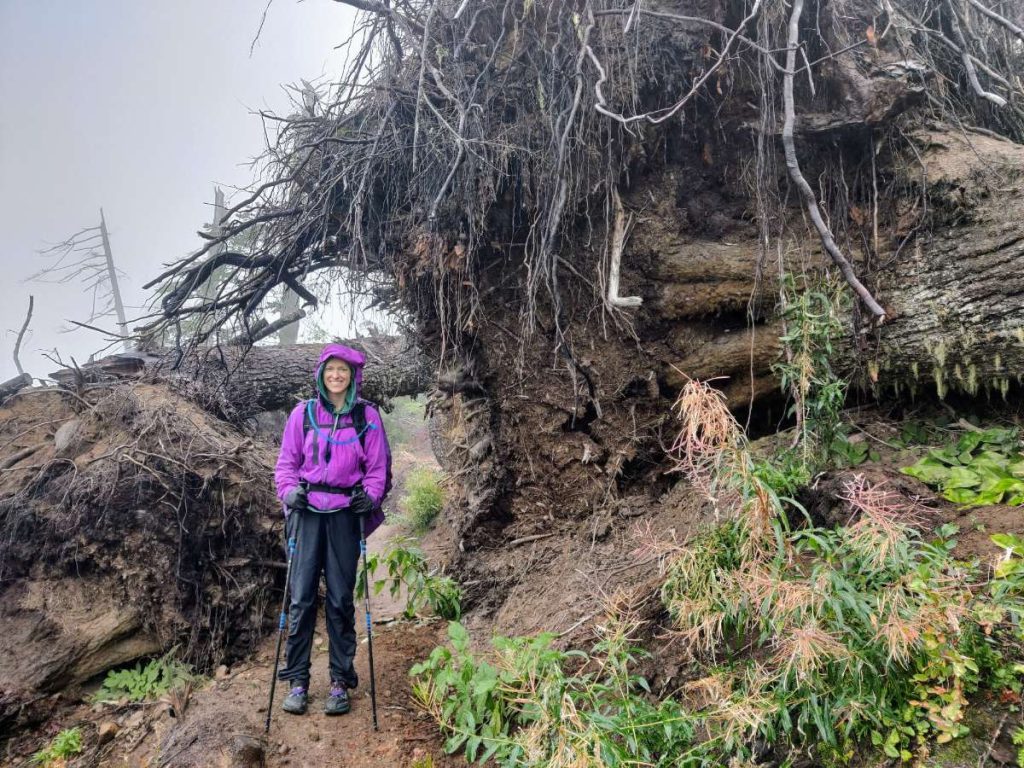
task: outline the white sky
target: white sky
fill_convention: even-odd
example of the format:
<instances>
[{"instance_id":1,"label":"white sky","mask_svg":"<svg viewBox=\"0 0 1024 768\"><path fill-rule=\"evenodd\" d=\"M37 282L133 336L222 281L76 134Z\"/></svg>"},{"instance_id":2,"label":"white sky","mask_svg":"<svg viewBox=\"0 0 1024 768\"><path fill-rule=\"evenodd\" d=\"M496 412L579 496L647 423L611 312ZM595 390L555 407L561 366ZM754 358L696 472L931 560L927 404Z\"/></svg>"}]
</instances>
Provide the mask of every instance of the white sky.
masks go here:
<instances>
[{"instance_id":1,"label":"white sky","mask_svg":"<svg viewBox=\"0 0 1024 768\"><path fill-rule=\"evenodd\" d=\"M266 4L265 0L176 0L170 3L122 0L0 0L0 286L0 382L16 374L12 352L31 292L36 304L30 335L20 357L27 372L41 378L56 368L40 352L57 348L66 360L73 354L80 363L105 343L99 335L88 331L60 332L68 319L86 320L92 301L77 285L45 285L23 282L45 264L35 252L99 221L99 207L104 207L115 261L128 278L121 281L126 305L139 308L145 299L141 286L161 272L161 265L195 250L202 243L194 232L212 216L213 185L245 185L251 178L246 162L262 151L263 127L253 110L289 111L283 85L337 74L345 53L334 48L346 39L354 19L352 8L329 0L272 0L262 32L250 58L250 48ZM98 324L113 329L117 323L108 318Z\"/></svg>"}]
</instances>

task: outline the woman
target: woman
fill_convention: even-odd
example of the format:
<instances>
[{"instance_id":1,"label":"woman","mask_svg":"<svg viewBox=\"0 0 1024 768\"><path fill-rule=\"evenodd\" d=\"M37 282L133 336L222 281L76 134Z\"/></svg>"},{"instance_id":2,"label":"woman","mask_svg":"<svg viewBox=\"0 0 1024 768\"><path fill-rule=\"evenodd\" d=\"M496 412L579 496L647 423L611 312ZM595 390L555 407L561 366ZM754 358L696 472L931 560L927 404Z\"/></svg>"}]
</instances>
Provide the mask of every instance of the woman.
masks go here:
<instances>
[{"instance_id":1,"label":"woman","mask_svg":"<svg viewBox=\"0 0 1024 768\"><path fill-rule=\"evenodd\" d=\"M317 396L292 410L285 427L275 473L277 493L284 504L289 534L297 540L293 557L286 664L277 677L293 684L282 706L287 713L304 714L308 703L311 647L316 620L320 573L326 578L326 619L329 643L330 688L324 712L332 716L350 711L348 690L357 687L358 680L353 664L356 648L354 590L360 547L360 515L365 515L366 533L372 532L383 520L380 504L387 490L390 452L378 409L359 398L365 357L358 351L333 343L323 349L315 376Z\"/></svg>"}]
</instances>

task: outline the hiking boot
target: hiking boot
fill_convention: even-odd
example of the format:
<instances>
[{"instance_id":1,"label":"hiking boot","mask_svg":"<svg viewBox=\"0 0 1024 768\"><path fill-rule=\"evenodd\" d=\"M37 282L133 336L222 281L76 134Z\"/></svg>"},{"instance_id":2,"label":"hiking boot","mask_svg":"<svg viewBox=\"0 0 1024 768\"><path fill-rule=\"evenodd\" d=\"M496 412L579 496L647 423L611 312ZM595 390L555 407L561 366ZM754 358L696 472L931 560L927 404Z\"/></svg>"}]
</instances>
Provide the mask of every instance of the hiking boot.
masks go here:
<instances>
[{"instance_id":1,"label":"hiking boot","mask_svg":"<svg viewBox=\"0 0 1024 768\"><path fill-rule=\"evenodd\" d=\"M303 686L297 686L292 688L282 704L283 711L291 714L302 715L307 711L308 699L308 695L307 688Z\"/></svg>"},{"instance_id":2,"label":"hiking boot","mask_svg":"<svg viewBox=\"0 0 1024 768\"><path fill-rule=\"evenodd\" d=\"M351 705L346 684L339 682L332 682L328 697L326 701L324 711L326 715L340 715L350 712Z\"/></svg>"}]
</instances>

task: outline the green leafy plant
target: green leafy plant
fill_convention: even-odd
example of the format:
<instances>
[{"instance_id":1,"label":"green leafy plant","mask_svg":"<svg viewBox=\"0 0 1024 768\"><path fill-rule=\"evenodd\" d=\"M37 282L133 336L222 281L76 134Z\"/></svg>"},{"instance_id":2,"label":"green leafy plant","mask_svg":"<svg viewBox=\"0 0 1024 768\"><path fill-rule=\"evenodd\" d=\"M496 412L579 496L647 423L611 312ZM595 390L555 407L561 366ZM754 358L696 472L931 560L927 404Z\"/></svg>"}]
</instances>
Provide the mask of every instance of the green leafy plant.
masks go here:
<instances>
[{"instance_id":1,"label":"green leafy plant","mask_svg":"<svg viewBox=\"0 0 1024 768\"><path fill-rule=\"evenodd\" d=\"M399 596L404 589L406 601L404 612L406 618L414 618L419 611L428 607L435 615L448 620L458 620L461 616L462 591L451 577L431 573L423 552L409 539L397 539L394 546L381 556L375 553L367 556L367 568L372 578L381 567L386 571L386 577L372 582L376 595L387 588L393 597ZM362 571L357 574L356 596L362 596L366 587Z\"/></svg>"},{"instance_id":2,"label":"green leafy plant","mask_svg":"<svg viewBox=\"0 0 1024 768\"><path fill-rule=\"evenodd\" d=\"M805 279L786 275L783 281L784 307L782 314L784 332L780 339L785 351L785 358L773 364L773 372L779 377L781 386L792 398L791 414L796 417L799 439L805 464L812 466L823 461L836 435L840 422L840 412L845 402L848 383L835 372L832 363L836 342L845 330L840 316L844 296L835 285L810 286Z\"/></svg>"},{"instance_id":3,"label":"green leafy plant","mask_svg":"<svg viewBox=\"0 0 1024 768\"><path fill-rule=\"evenodd\" d=\"M431 528L444 503L444 493L440 483L440 474L423 466L410 471L405 481L405 493L399 504L406 520L415 534L422 534Z\"/></svg>"},{"instance_id":4,"label":"green leafy plant","mask_svg":"<svg viewBox=\"0 0 1024 768\"><path fill-rule=\"evenodd\" d=\"M941 490L943 497L953 502L967 506L997 504L1024 505L1024 455L1018 429L991 428L986 430L966 432L952 445L932 450L917 462L901 471Z\"/></svg>"},{"instance_id":5,"label":"green leafy plant","mask_svg":"<svg viewBox=\"0 0 1024 768\"><path fill-rule=\"evenodd\" d=\"M123 700L137 702L156 699L167 694L170 690L191 681L194 677L190 667L175 660L168 655L161 658L151 660L144 666L138 662L133 669L112 670L107 674L101 687L93 697L94 702L115 702Z\"/></svg>"},{"instance_id":6,"label":"green leafy plant","mask_svg":"<svg viewBox=\"0 0 1024 768\"><path fill-rule=\"evenodd\" d=\"M804 487L810 482L812 475L812 469L798 452L790 449L782 451L775 455L751 460L750 469L752 475L759 481L771 489L781 498L792 499L800 489Z\"/></svg>"},{"instance_id":7,"label":"green leafy plant","mask_svg":"<svg viewBox=\"0 0 1024 768\"><path fill-rule=\"evenodd\" d=\"M867 461L877 461L881 458L878 453L871 448L866 441L854 442L840 431L834 437L829 447L830 458L838 468L859 466Z\"/></svg>"},{"instance_id":8,"label":"green leafy plant","mask_svg":"<svg viewBox=\"0 0 1024 768\"><path fill-rule=\"evenodd\" d=\"M1012 734L1012 743L1018 747L1016 758L1016 765L1020 768L1024 768L1024 727L1017 727Z\"/></svg>"},{"instance_id":9,"label":"green leafy plant","mask_svg":"<svg viewBox=\"0 0 1024 768\"><path fill-rule=\"evenodd\" d=\"M610 615L602 638L588 655L579 651L560 651L552 647L554 635L546 634L522 638L493 638L490 657L482 658L471 651L467 631L455 622L449 626L450 645L436 648L426 661L413 667L414 693L422 707L433 715L447 735L445 750L450 753L464 748L467 760L483 762L493 758L501 766L543 765L589 767L639 765L662 766L708 766L708 747L694 744L695 720L672 698L653 703L647 682L633 671L643 652L632 643L629 623Z\"/></svg>"},{"instance_id":10,"label":"green leafy plant","mask_svg":"<svg viewBox=\"0 0 1024 768\"><path fill-rule=\"evenodd\" d=\"M900 432L899 441L903 446L928 443L935 428L919 421L907 421L902 424Z\"/></svg>"},{"instance_id":11,"label":"green leafy plant","mask_svg":"<svg viewBox=\"0 0 1024 768\"><path fill-rule=\"evenodd\" d=\"M67 760L79 754L83 751L81 732L80 728L66 729L57 734L47 747L34 754L31 759L32 764L42 765L47 768L54 768L64 765Z\"/></svg>"}]
</instances>

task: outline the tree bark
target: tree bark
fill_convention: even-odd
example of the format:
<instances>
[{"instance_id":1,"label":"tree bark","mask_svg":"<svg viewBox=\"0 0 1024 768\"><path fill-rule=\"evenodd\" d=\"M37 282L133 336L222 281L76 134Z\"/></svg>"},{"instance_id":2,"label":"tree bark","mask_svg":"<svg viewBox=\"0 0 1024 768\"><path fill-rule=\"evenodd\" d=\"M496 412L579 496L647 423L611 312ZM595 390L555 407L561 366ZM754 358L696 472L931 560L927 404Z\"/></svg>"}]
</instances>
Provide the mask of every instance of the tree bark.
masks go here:
<instances>
[{"instance_id":1,"label":"tree bark","mask_svg":"<svg viewBox=\"0 0 1024 768\"><path fill-rule=\"evenodd\" d=\"M248 418L262 411L289 408L313 392L313 377L322 344L298 344L289 346L257 346L246 349L236 346L203 349L180 360L174 352L155 354L138 352L125 355L114 355L82 368L82 373L86 378L143 376L176 382L201 395L200 399L216 405L233 417ZM381 336L339 341L365 353L367 361L364 371L362 397L379 402L392 397L422 393L432 388L435 375L431 363L418 348L403 337ZM68 368L50 375L60 382L73 379L75 372Z\"/></svg>"},{"instance_id":2,"label":"tree bark","mask_svg":"<svg viewBox=\"0 0 1024 768\"><path fill-rule=\"evenodd\" d=\"M983 135L935 131L916 135L924 168L907 169L908 177L916 173L928 189L932 212L916 236L888 244L872 277L874 293L884 302L890 320L855 344L852 337L843 340L835 358L841 371L850 376L863 366L870 384L898 394L959 391L973 395L985 390L1004 393L1024 375L1024 189L1020 169L1024 167L1024 146ZM662 375L672 387L680 386L685 378L722 378L731 406L738 407L778 388L770 366L779 357L781 325L773 319L778 295L777 265L769 263L760 286L754 284L758 250L756 232L741 227L720 233L715 239L680 232L676 217L666 214L651 216L635 232L625 261L646 265L641 274L650 287L646 299L665 329ZM817 248L809 232L802 249L813 254ZM759 323L747 323L748 308Z\"/></svg>"}]
</instances>

